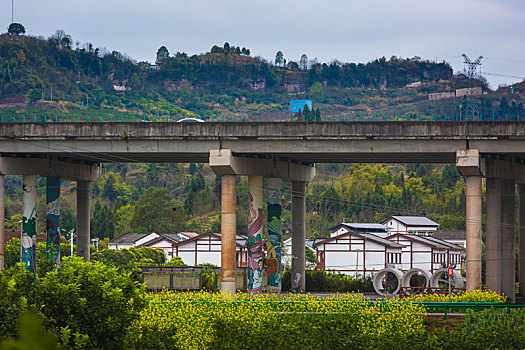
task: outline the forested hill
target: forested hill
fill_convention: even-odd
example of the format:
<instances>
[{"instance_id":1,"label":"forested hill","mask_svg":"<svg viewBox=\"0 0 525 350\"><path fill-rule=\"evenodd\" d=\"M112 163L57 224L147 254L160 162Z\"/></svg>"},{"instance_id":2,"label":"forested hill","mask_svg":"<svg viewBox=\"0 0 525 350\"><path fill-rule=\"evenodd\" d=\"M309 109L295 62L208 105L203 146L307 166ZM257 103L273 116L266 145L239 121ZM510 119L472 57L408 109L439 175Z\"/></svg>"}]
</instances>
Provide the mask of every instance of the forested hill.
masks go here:
<instances>
[{"instance_id":1,"label":"forested hill","mask_svg":"<svg viewBox=\"0 0 525 350\"><path fill-rule=\"evenodd\" d=\"M3 118L18 115L87 115L104 117L135 114L145 116L199 116L205 118L224 115L242 115L287 114L290 99L305 97L312 99L315 107L325 113L342 113L359 110L365 113L387 108L406 108L407 113L420 113L424 109L437 112L447 108L457 109L458 100L428 102L428 93L438 91L451 91L457 88L480 86L487 92L486 85L481 81L452 76L452 68L446 63L436 63L421 59L382 58L363 64L333 62L319 63L304 56L297 62L287 60L280 51L273 62L250 56L250 50L229 45L215 46L206 54L189 56L179 52L171 53L163 46L157 51L157 63L138 62L118 52L95 48L90 44L75 44L70 36L60 30L48 39L14 35L0 35L0 112ZM328 228L342 221L377 222L391 215L425 215L440 223L442 229L464 229L464 182L453 165L327 165L318 165L317 177L307 187L307 227L309 237L326 236ZM93 186L92 231L94 237L109 238L128 232L170 232L188 230L201 233L220 230L220 182L206 165L199 164L105 164L103 175ZM482 95L482 108L503 112L522 109L522 101L507 88L498 95ZM13 223L19 222L21 210L21 177L8 176L6 180L6 214ZM61 200L61 227L69 229L75 226L75 184L63 180ZM247 179L240 177L238 189L238 233L245 233L247 226ZM283 189L283 221L286 228L290 221L290 186L285 182ZM40 178L39 186L38 218L45 218L45 179Z\"/></svg>"},{"instance_id":2,"label":"forested hill","mask_svg":"<svg viewBox=\"0 0 525 350\"><path fill-rule=\"evenodd\" d=\"M428 93L481 85L486 92L486 84L482 81L454 77L450 65L445 62L434 62L416 57L408 59L383 57L366 63L318 62L303 55L298 62L287 60L280 50L271 62L263 58L250 56L250 50L227 44L212 47L208 53L190 56L181 52L170 53L163 45L156 54L156 64L136 61L122 53L96 48L91 43L81 44L62 31L58 31L48 39L6 34L0 36L0 105L5 116L11 113L49 114L90 113L101 115L125 113L178 116L200 115L203 119L224 115L258 115L287 113L290 99L309 97L324 114L348 113L358 111L363 113L403 105L413 106L401 112L428 113L455 113L458 104L445 101L439 106L428 104Z\"/></svg>"}]
</instances>

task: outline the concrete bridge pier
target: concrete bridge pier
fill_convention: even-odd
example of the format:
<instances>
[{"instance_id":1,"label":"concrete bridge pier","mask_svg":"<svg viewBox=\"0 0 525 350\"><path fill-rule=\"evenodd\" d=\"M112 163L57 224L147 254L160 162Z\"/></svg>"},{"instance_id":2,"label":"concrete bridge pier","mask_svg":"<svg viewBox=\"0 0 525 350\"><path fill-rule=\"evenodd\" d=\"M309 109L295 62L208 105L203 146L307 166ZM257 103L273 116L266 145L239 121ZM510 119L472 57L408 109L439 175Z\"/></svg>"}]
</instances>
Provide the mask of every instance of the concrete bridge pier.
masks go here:
<instances>
[{"instance_id":1,"label":"concrete bridge pier","mask_svg":"<svg viewBox=\"0 0 525 350\"><path fill-rule=\"evenodd\" d=\"M517 185L518 201L518 221L519 251L518 265L519 269L519 293L520 297L525 297L525 184L521 183Z\"/></svg>"},{"instance_id":2,"label":"concrete bridge pier","mask_svg":"<svg viewBox=\"0 0 525 350\"><path fill-rule=\"evenodd\" d=\"M37 236L36 217L37 195L37 175L23 175L23 214L21 234L21 261L27 270L36 275L36 250Z\"/></svg>"},{"instance_id":3,"label":"concrete bridge pier","mask_svg":"<svg viewBox=\"0 0 525 350\"><path fill-rule=\"evenodd\" d=\"M511 302L515 302L515 283L516 279L515 268L515 240L516 236L515 215L516 183L525 183L525 166L513 159L492 156L483 158L482 165L484 175L487 179L487 208L486 231L486 288L492 291L505 294ZM520 292L525 293L525 271L521 257L525 256L525 239L522 239L521 233L525 234L525 230L521 226L525 219L525 202L521 192L525 193L525 188L520 184L518 192L520 225L519 229L520 235L519 259L520 273L519 279L521 283Z\"/></svg>"},{"instance_id":4,"label":"concrete bridge pier","mask_svg":"<svg viewBox=\"0 0 525 350\"><path fill-rule=\"evenodd\" d=\"M515 301L515 240L516 236L515 229L515 184L513 179L502 180L501 223L501 291L513 304Z\"/></svg>"},{"instance_id":5,"label":"concrete bridge pier","mask_svg":"<svg viewBox=\"0 0 525 350\"><path fill-rule=\"evenodd\" d=\"M291 285L293 291L298 292L304 292L306 288L306 277L305 272L306 268L305 261L305 250L306 212L305 189L306 183L302 181L293 181L292 185L292 262Z\"/></svg>"},{"instance_id":6,"label":"concrete bridge pier","mask_svg":"<svg viewBox=\"0 0 525 350\"><path fill-rule=\"evenodd\" d=\"M4 242L5 215L4 208L5 183L5 175L0 174L0 271L4 270L5 263Z\"/></svg>"},{"instance_id":7,"label":"concrete bridge pier","mask_svg":"<svg viewBox=\"0 0 525 350\"><path fill-rule=\"evenodd\" d=\"M222 175L221 184L221 291L227 294L235 295L236 289L236 201L236 175Z\"/></svg>"},{"instance_id":8,"label":"concrete bridge pier","mask_svg":"<svg viewBox=\"0 0 525 350\"><path fill-rule=\"evenodd\" d=\"M482 174L479 153L477 149L457 150L456 157L456 165L460 173L465 177L466 183L466 267L467 290L479 290L482 288L481 252L482 232L481 228L482 218Z\"/></svg>"},{"instance_id":9,"label":"concrete bridge pier","mask_svg":"<svg viewBox=\"0 0 525 350\"><path fill-rule=\"evenodd\" d=\"M502 204L501 189L501 179L493 178L487 178L486 183L486 264L486 288L499 294L501 293L501 246L502 242L501 221L501 217L502 213L501 208Z\"/></svg>"},{"instance_id":10,"label":"concrete bridge pier","mask_svg":"<svg viewBox=\"0 0 525 350\"><path fill-rule=\"evenodd\" d=\"M312 180L315 175L315 166L307 164L297 164L270 158L255 158L244 156L236 156L228 149L210 150L209 164L215 174L222 175L221 220L221 290L229 294L235 294L235 267L236 263L235 244L236 233L235 220L235 184L236 176L248 176L250 200L249 206L250 212L248 242L249 291L256 294L262 290L262 247L263 240L256 237L262 236L262 183L263 177L270 178L268 186L275 191L270 191L268 204L269 218L269 230L273 231L268 243L268 247L271 267L269 282L269 291L275 292L280 286L279 266L281 265L280 256L279 238L275 234L280 234L280 194L281 180L292 182L292 204L293 208L292 221L292 255L296 255L299 259L292 259L292 270L296 270L301 278L296 277L298 282L294 284L292 276L292 286L296 287L298 291L304 291L305 219L305 183Z\"/></svg>"},{"instance_id":11,"label":"concrete bridge pier","mask_svg":"<svg viewBox=\"0 0 525 350\"><path fill-rule=\"evenodd\" d=\"M55 263L59 263L59 246L58 242L59 232L59 222L60 208L59 204L60 188L60 179L65 179L77 182L77 255L83 256L85 261L89 261L89 231L90 205L89 190L90 182L95 181L100 175L100 168L98 164L84 164L61 161L49 158L5 157L0 157L0 218L3 222L0 226L0 239L3 240L4 222L3 206L4 180L4 175L23 175L23 192L24 212L23 212L21 261L25 263L28 268L36 271L36 252L30 252L36 245L36 195L37 185L36 181L37 175L47 178L46 199L47 214L46 219L46 230L48 234L46 248L48 257L55 259ZM0 259L3 263L3 253L0 249Z\"/></svg>"},{"instance_id":12,"label":"concrete bridge pier","mask_svg":"<svg viewBox=\"0 0 525 350\"><path fill-rule=\"evenodd\" d=\"M54 260L57 267L60 263L60 178L56 177L47 177L46 180L46 258Z\"/></svg>"},{"instance_id":13,"label":"concrete bridge pier","mask_svg":"<svg viewBox=\"0 0 525 350\"><path fill-rule=\"evenodd\" d=\"M281 292L282 286L282 247L281 198L282 179L278 178L268 178L267 185L267 221L268 239L266 243L267 247L267 290L271 293L276 293Z\"/></svg>"},{"instance_id":14,"label":"concrete bridge pier","mask_svg":"<svg viewBox=\"0 0 525 350\"><path fill-rule=\"evenodd\" d=\"M90 181L77 181L77 211L76 232L77 236L76 255L83 258L86 262L90 260Z\"/></svg>"}]
</instances>

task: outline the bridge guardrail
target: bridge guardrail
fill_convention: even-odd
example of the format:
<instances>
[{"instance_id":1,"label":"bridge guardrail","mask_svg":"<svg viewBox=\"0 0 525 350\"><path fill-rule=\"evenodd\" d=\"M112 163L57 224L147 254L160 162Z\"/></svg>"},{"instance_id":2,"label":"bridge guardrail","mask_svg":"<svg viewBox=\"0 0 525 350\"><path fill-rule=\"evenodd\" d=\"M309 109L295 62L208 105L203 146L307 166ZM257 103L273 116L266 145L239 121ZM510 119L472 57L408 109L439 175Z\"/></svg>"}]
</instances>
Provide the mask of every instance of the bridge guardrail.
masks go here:
<instances>
[{"instance_id":1,"label":"bridge guardrail","mask_svg":"<svg viewBox=\"0 0 525 350\"><path fill-rule=\"evenodd\" d=\"M451 122L486 121L522 121L524 118L519 115L508 115L502 116L494 114L490 115L480 115L476 118L458 114L452 116L444 114L438 115L411 115L405 116L380 114L340 114L338 115L326 115L318 118L316 117L309 122L392 122L441 121ZM0 122L5 123L40 123L59 122L63 123L84 122L92 123L105 122L116 123L121 122L177 122L186 116L151 116L127 114L112 115L102 116L80 115L70 115L38 116L32 115L0 116ZM305 122L304 116L301 121L288 114L284 114L277 116L251 116L247 115L213 116L205 119L206 122Z\"/></svg>"}]
</instances>

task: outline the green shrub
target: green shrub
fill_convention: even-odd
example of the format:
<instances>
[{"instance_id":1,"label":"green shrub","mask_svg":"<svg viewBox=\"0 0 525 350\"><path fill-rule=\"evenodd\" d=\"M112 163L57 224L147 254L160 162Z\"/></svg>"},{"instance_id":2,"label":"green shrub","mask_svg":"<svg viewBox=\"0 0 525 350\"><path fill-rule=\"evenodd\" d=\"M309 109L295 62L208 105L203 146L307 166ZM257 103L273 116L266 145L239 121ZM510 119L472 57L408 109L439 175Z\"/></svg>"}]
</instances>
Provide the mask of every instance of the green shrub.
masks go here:
<instances>
[{"instance_id":1,"label":"green shrub","mask_svg":"<svg viewBox=\"0 0 525 350\"><path fill-rule=\"evenodd\" d=\"M88 336L88 347L95 349L119 349L126 333L126 329L136 317L145 304L145 291L143 286L132 280L130 274L121 274L116 268L107 266L99 262L86 263L80 258L64 258L58 271L50 272L41 279L38 291L38 301L45 318L46 324L57 333L66 326L74 334Z\"/></svg>"},{"instance_id":2,"label":"green shrub","mask_svg":"<svg viewBox=\"0 0 525 350\"><path fill-rule=\"evenodd\" d=\"M0 339L16 335L18 321L23 313L30 309L35 298L35 294L34 279L33 275L26 270L20 262L17 266L4 270L0 272Z\"/></svg>"},{"instance_id":3,"label":"green shrub","mask_svg":"<svg viewBox=\"0 0 525 350\"><path fill-rule=\"evenodd\" d=\"M306 270L306 288L307 292L373 292L373 287L371 279L356 278L352 276L339 273L327 272L323 270ZM282 291L291 291L291 272L288 270L283 273L282 284Z\"/></svg>"}]
</instances>

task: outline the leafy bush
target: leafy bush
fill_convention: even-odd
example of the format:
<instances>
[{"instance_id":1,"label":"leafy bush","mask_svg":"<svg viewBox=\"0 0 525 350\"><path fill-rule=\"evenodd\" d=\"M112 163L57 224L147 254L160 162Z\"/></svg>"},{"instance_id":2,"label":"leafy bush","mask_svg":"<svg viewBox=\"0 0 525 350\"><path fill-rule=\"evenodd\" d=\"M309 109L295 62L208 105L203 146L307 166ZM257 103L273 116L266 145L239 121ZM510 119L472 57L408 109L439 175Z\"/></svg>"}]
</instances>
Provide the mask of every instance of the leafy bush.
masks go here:
<instances>
[{"instance_id":1,"label":"leafy bush","mask_svg":"<svg viewBox=\"0 0 525 350\"><path fill-rule=\"evenodd\" d=\"M145 292L143 287L132 280L129 274L121 274L115 267L108 267L101 263L84 263L82 259L74 257L64 259L57 272L51 272L41 279L38 294L42 312L46 317L46 322L50 328L58 332L60 328L67 327L74 333L83 334L89 336L89 344L91 348L104 349L119 349L125 336L127 326L132 322L144 305Z\"/></svg>"},{"instance_id":2,"label":"leafy bush","mask_svg":"<svg viewBox=\"0 0 525 350\"><path fill-rule=\"evenodd\" d=\"M20 262L17 266L4 270L0 274L0 339L4 337L16 335L18 321L23 313L30 309L35 297L34 282L34 276L26 270Z\"/></svg>"},{"instance_id":3,"label":"leafy bush","mask_svg":"<svg viewBox=\"0 0 525 350\"><path fill-rule=\"evenodd\" d=\"M162 250L146 247L134 248L117 250L107 249L96 252L91 255L91 261L99 261L109 266L115 267L122 271L130 272L133 270L137 270L138 266L142 265L161 264L165 263L166 258Z\"/></svg>"},{"instance_id":4,"label":"leafy bush","mask_svg":"<svg viewBox=\"0 0 525 350\"><path fill-rule=\"evenodd\" d=\"M306 290L309 292L373 292L373 287L371 279L356 278L352 276L339 273L327 272L323 270L306 270ZM282 286L283 291L291 291L291 272L288 270L283 273Z\"/></svg>"},{"instance_id":5,"label":"leafy bush","mask_svg":"<svg viewBox=\"0 0 525 350\"><path fill-rule=\"evenodd\" d=\"M0 338L14 335L16 325L22 313L29 309L42 313L45 327L56 335L66 348L74 347L84 349L120 349L128 327L138 316L145 304L145 291L143 285L133 281L130 274L123 274L114 267L109 267L99 262L85 262L79 257L66 257L62 261L59 269L40 276L37 280L20 265L4 270L0 274Z\"/></svg>"}]
</instances>

